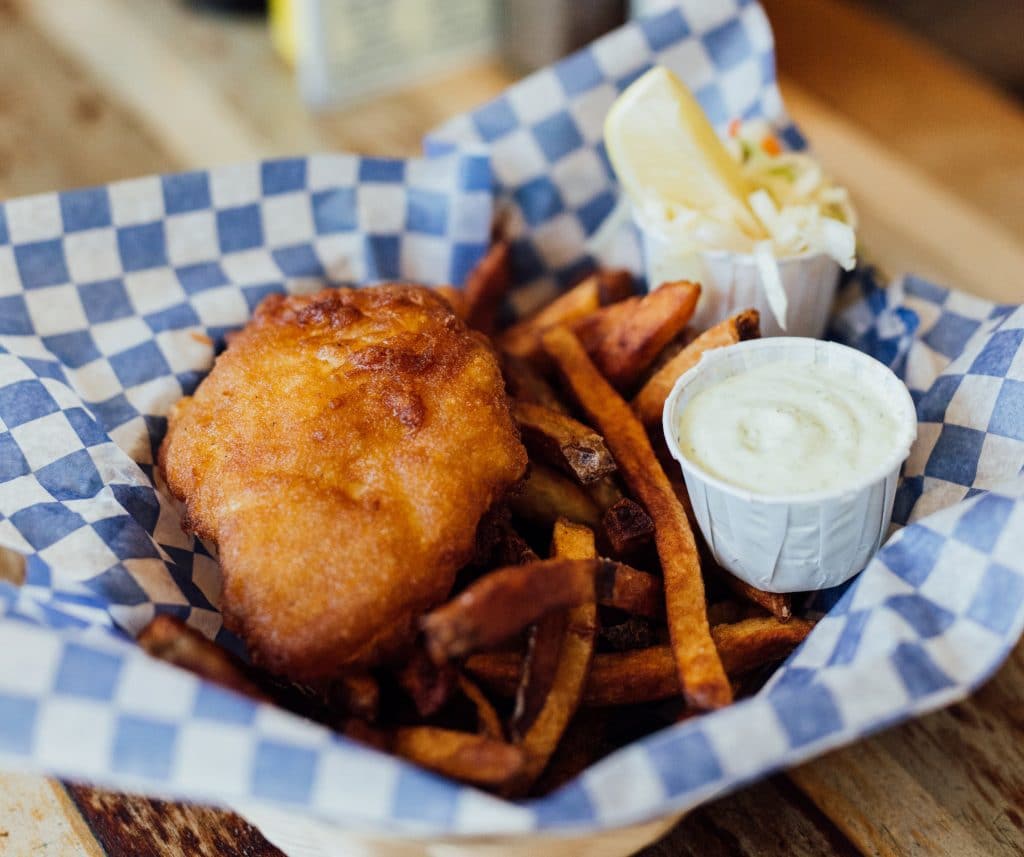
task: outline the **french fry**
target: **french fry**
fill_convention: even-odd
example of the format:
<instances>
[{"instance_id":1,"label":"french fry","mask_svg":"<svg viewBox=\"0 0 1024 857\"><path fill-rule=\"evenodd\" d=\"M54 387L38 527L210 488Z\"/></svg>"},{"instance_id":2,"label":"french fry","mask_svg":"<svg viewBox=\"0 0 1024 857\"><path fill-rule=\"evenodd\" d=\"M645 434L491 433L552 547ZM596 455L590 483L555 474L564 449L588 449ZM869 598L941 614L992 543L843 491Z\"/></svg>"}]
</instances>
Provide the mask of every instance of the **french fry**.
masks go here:
<instances>
[{"instance_id":1,"label":"french fry","mask_svg":"<svg viewBox=\"0 0 1024 857\"><path fill-rule=\"evenodd\" d=\"M500 697L507 698L514 696L518 689L524 659L522 653L511 651L472 654L462 663L462 668L478 682Z\"/></svg>"},{"instance_id":2,"label":"french fry","mask_svg":"<svg viewBox=\"0 0 1024 857\"><path fill-rule=\"evenodd\" d=\"M715 348L723 347L759 337L759 312L750 308L710 328L695 339L658 370L644 385L632 402L633 409L645 425L654 426L660 423L665 401L679 377L698 363L704 353Z\"/></svg>"},{"instance_id":3,"label":"french fry","mask_svg":"<svg viewBox=\"0 0 1024 857\"><path fill-rule=\"evenodd\" d=\"M614 472L616 465L601 436L592 429L569 416L540 405L516 400L513 404L513 415L519 426L523 442L531 454L575 477L577 481L584 485L590 484Z\"/></svg>"},{"instance_id":4,"label":"french fry","mask_svg":"<svg viewBox=\"0 0 1024 857\"><path fill-rule=\"evenodd\" d=\"M391 748L394 753L424 768L460 781L479 786L500 789L512 781L521 770L524 762L524 753L519 747L481 735L430 726L413 726L395 729Z\"/></svg>"},{"instance_id":5,"label":"french fry","mask_svg":"<svg viewBox=\"0 0 1024 857\"><path fill-rule=\"evenodd\" d=\"M458 681L461 692L470 700L476 710L479 734L495 740L504 740L504 734L498 714L491 702L479 687L464 674L459 674Z\"/></svg>"},{"instance_id":6,"label":"french fry","mask_svg":"<svg viewBox=\"0 0 1024 857\"><path fill-rule=\"evenodd\" d=\"M615 316L612 325L592 347L587 347L584 337L580 338L599 370L615 388L624 389L634 384L663 348L683 329L694 313L700 293L700 287L693 283L681 281L663 285L645 296L628 312Z\"/></svg>"},{"instance_id":7,"label":"french fry","mask_svg":"<svg viewBox=\"0 0 1024 857\"><path fill-rule=\"evenodd\" d=\"M641 703L678 696L680 688L674 657L670 646L659 645L621 652L596 654L593 659L583 701L585 706L606 706ZM713 628L711 634L729 676L739 676L785 657L802 641L813 628L813 622L795 618L784 624L773 617L756 617ZM507 697L514 693L522 656L515 652L475 654L465 661L464 669L498 696Z\"/></svg>"},{"instance_id":8,"label":"french fry","mask_svg":"<svg viewBox=\"0 0 1024 857\"><path fill-rule=\"evenodd\" d=\"M596 528L600 524L601 512L586 491L570 479L551 469L535 462L531 462L530 471L517 493L509 497L509 506L516 515L534 522L550 524L561 517Z\"/></svg>"},{"instance_id":9,"label":"french fry","mask_svg":"<svg viewBox=\"0 0 1024 857\"><path fill-rule=\"evenodd\" d=\"M464 291L464 317L470 326L485 333L489 334L493 332L498 310L510 283L510 248L508 242L501 240L493 242L486 254L467 276Z\"/></svg>"},{"instance_id":10,"label":"french fry","mask_svg":"<svg viewBox=\"0 0 1024 857\"><path fill-rule=\"evenodd\" d=\"M659 634L649 621L637 616L628 616L626 620L617 624L607 625L602 625L599 635L599 640L602 651L623 651L650 647L660 643Z\"/></svg>"},{"instance_id":11,"label":"french fry","mask_svg":"<svg viewBox=\"0 0 1024 857\"><path fill-rule=\"evenodd\" d=\"M571 331L563 327L548 330L542 338L545 351L555 361L581 407L604 437L615 458L627 486L646 509L655 524L655 544L664 575L666 616L679 676L687 701L692 707L704 710L726 706L732 701L732 690L711 637L707 618L703 583L695 539L684 511L654 454L644 428L627 404L601 375Z\"/></svg>"},{"instance_id":12,"label":"french fry","mask_svg":"<svg viewBox=\"0 0 1024 857\"><path fill-rule=\"evenodd\" d=\"M409 659L396 673L396 678L399 684L412 700L420 716L427 717L434 715L447 703L457 682L457 674L451 666L443 663L439 664L432 661L422 649L417 648Z\"/></svg>"},{"instance_id":13,"label":"french fry","mask_svg":"<svg viewBox=\"0 0 1024 857\"><path fill-rule=\"evenodd\" d=\"M620 270L607 270L597 272L549 303L532 316L511 326L496 339L501 351L523 358L532 358L542 353L540 334L545 330L555 325L571 323L588 315L601 307L620 301L633 293L633 281L629 272Z\"/></svg>"},{"instance_id":14,"label":"french fry","mask_svg":"<svg viewBox=\"0 0 1024 857\"><path fill-rule=\"evenodd\" d=\"M727 600L708 605L708 616L709 622L713 629L717 625L733 623L740 621L744 618L749 618L746 614L746 609L744 604L734 600Z\"/></svg>"},{"instance_id":15,"label":"french fry","mask_svg":"<svg viewBox=\"0 0 1024 857\"><path fill-rule=\"evenodd\" d=\"M340 731L347 737L362 744L372 747L383 752L391 752L392 738L388 731L376 727L356 717L352 717L343 722L340 726Z\"/></svg>"},{"instance_id":16,"label":"french fry","mask_svg":"<svg viewBox=\"0 0 1024 857\"><path fill-rule=\"evenodd\" d=\"M462 657L479 649L493 647L512 637L548 613L581 605L592 600L644 615L657 615L660 611L660 581L655 577L612 560L602 559L575 560L558 557L499 569L483 576L450 601L423 617L420 622L429 654L435 663Z\"/></svg>"},{"instance_id":17,"label":"french fry","mask_svg":"<svg viewBox=\"0 0 1024 857\"><path fill-rule=\"evenodd\" d=\"M678 675L671 650L666 645L644 649L595 656L585 694L585 704L589 706L604 706L636 703L672 697L680 694ZM814 624L797 618L783 624L773 617L745 619L735 624L719 625L712 629L712 635L727 673L731 676L737 676L787 656L812 630Z\"/></svg>"},{"instance_id":18,"label":"french fry","mask_svg":"<svg viewBox=\"0 0 1024 857\"><path fill-rule=\"evenodd\" d=\"M440 285L435 287L435 290L448 302L456 316L465 321L467 317L466 297L464 292L449 285Z\"/></svg>"},{"instance_id":19,"label":"french fry","mask_svg":"<svg viewBox=\"0 0 1024 857\"><path fill-rule=\"evenodd\" d=\"M545 614L528 630L526 650L521 663L518 683L514 697L513 711L509 719L509 733L511 738L518 743L541 709L553 682L558 667L560 651L567 624L566 611L559 610Z\"/></svg>"},{"instance_id":20,"label":"french fry","mask_svg":"<svg viewBox=\"0 0 1024 857\"><path fill-rule=\"evenodd\" d=\"M228 652L176 618L165 614L158 614L140 633L136 641L149 655L189 671L221 686L258 700L268 700L267 696L246 674L244 666Z\"/></svg>"},{"instance_id":21,"label":"french fry","mask_svg":"<svg viewBox=\"0 0 1024 857\"><path fill-rule=\"evenodd\" d=\"M616 608L632 615L650 619L664 618L664 592L663 583L658 577L631 567L622 563L616 563L610 591L606 589L597 591L599 604Z\"/></svg>"},{"instance_id":22,"label":"french fry","mask_svg":"<svg viewBox=\"0 0 1024 857\"><path fill-rule=\"evenodd\" d=\"M339 698L346 711L363 721L371 723L377 720L380 704L380 688L376 679L366 671L343 676L334 682L331 689L331 696Z\"/></svg>"},{"instance_id":23,"label":"french fry","mask_svg":"<svg viewBox=\"0 0 1024 857\"><path fill-rule=\"evenodd\" d=\"M605 512L624 497L622 492L613 477L609 476L586 486L586 490L603 514Z\"/></svg>"},{"instance_id":24,"label":"french fry","mask_svg":"<svg viewBox=\"0 0 1024 857\"><path fill-rule=\"evenodd\" d=\"M525 762L516 782L516 791L523 792L533 783L547 765L579 704L593 654L598 621L596 602L592 599L567 611L567 622L560 644L557 666L543 705L520 744L525 754ZM579 560L597 558L593 533L588 528L560 519L555 525L553 535L553 552L555 556Z\"/></svg>"},{"instance_id":25,"label":"french fry","mask_svg":"<svg viewBox=\"0 0 1024 857\"><path fill-rule=\"evenodd\" d=\"M624 555L635 551L649 542L654 533L654 523L644 509L634 501L628 498L622 498L605 511L602 521L602 530L608 542L616 555Z\"/></svg>"},{"instance_id":26,"label":"french fry","mask_svg":"<svg viewBox=\"0 0 1024 857\"><path fill-rule=\"evenodd\" d=\"M790 594L780 593L771 593L760 589L734 576L725 569L721 569L719 577L734 593L751 603L765 609L778 619L784 622L789 620L792 616L792 600Z\"/></svg>"},{"instance_id":27,"label":"french fry","mask_svg":"<svg viewBox=\"0 0 1024 857\"><path fill-rule=\"evenodd\" d=\"M536 370L528 360L505 353L502 357L502 369L508 390L512 397L519 401L530 402L560 413L567 413L567 408L552 387Z\"/></svg>"}]
</instances>

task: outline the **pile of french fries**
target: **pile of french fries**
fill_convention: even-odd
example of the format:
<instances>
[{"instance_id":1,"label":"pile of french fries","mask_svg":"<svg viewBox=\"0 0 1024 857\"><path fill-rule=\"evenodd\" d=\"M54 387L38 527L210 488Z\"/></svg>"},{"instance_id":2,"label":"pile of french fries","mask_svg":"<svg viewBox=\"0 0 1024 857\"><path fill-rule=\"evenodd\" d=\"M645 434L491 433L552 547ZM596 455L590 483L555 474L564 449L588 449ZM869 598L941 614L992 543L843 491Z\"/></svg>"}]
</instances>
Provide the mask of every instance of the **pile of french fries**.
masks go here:
<instances>
[{"instance_id":1,"label":"pile of french fries","mask_svg":"<svg viewBox=\"0 0 1024 857\"><path fill-rule=\"evenodd\" d=\"M791 597L757 590L714 565L695 527L679 468L670 460L661 433L661 410L674 382L709 350L759 336L757 311L751 309L696 335L686 328L700 296L698 284L670 282L644 296L635 295L629 273L599 270L525 320L500 330L497 317L510 280L508 246L499 239L468 280L466 290L441 289L458 316L491 338L500 357L512 405L532 465L520 490L480 522L475 560L461 572L450 600L420 618L421 635L402 663L345 676L324 687L305 687L258 673L171 617L159 616L138 638L148 652L254 698L269 699L438 773L514 798L539 794L556 787L617 746L669 723L728 705L738 696L752 693L811 630L811 622L792 616Z\"/></svg>"}]
</instances>

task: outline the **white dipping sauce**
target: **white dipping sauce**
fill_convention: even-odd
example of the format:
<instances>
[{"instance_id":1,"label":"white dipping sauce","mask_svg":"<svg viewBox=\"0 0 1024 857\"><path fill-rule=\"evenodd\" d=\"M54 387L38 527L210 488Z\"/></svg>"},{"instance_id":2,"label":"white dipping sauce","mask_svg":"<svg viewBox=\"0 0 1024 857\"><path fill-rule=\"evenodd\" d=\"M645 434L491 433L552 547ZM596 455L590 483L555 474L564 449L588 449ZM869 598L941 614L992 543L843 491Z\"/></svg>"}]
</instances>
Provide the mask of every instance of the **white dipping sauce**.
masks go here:
<instances>
[{"instance_id":1,"label":"white dipping sauce","mask_svg":"<svg viewBox=\"0 0 1024 857\"><path fill-rule=\"evenodd\" d=\"M767 495L797 494L837 488L856 482L874 472L891 456L900 437L899 425L887 409L885 401L861 379L851 373L824 365L782 361L768 363L728 378L698 393L686 406L678 421L678 446L685 457L715 477L739 487Z\"/></svg>"}]
</instances>

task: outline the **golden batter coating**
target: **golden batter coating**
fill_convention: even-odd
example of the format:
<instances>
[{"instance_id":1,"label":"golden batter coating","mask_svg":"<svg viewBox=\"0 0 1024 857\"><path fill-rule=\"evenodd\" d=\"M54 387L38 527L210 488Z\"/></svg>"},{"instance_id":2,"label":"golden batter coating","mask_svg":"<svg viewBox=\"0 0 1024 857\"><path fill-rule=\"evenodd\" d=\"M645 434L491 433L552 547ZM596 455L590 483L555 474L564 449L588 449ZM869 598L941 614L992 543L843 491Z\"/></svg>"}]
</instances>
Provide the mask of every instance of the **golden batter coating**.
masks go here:
<instances>
[{"instance_id":1,"label":"golden batter coating","mask_svg":"<svg viewBox=\"0 0 1024 857\"><path fill-rule=\"evenodd\" d=\"M457 570L472 557L476 529L482 515L524 475L528 460L511 416L498 363L487 341L456 318L443 300L425 287L392 284L360 289L329 289L309 296L270 296L259 306L252 321L234 337L198 390L175 407L158 461L172 493L186 503L186 527L218 544L224 584L220 603L226 625L244 639L255 661L273 672L306 682L335 676L348 665L379 663L413 636L415 618L447 597Z\"/></svg>"}]
</instances>

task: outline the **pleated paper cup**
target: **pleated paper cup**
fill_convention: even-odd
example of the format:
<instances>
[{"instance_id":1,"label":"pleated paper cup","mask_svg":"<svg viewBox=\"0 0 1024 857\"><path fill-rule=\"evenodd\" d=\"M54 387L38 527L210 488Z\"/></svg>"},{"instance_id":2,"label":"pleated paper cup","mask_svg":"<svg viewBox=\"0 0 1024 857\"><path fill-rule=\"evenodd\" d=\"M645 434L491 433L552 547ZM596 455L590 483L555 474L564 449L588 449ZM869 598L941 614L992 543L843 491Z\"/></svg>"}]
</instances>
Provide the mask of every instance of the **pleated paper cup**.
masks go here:
<instances>
[{"instance_id":1,"label":"pleated paper cup","mask_svg":"<svg viewBox=\"0 0 1024 857\"><path fill-rule=\"evenodd\" d=\"M757 588L772 592L808 591L840 585L864 568L880 546L888 529L900 469L917 434L915 406L906 387L887 367L863 353L835 343L804 338L784 337L751 341L707 352L698 365L679 378L666 402L663 414L663 427L669 450L681 467L698 524L718 564ZM881 398L899 425L889 454L881 466L851 482L826 491L783 495L753 492L718 479L684 456L678 444L678 419L692 398L712 385L753 368L777 361L823 365L850 373Z\"/></svg>"},{"instance_id":2,"label":"pleated paper cup","mask_svg":"<svg viewBox=\"0 0 1024 857\"><path fill-rule=\"evenodd\" d=\"M759 311L762 336L821 337L825 331L841 275L841 267L825 253L802 254L777 260L780 278L787 300L785 330L780 324L768 302L757 261L753 255L723 251L709 251L683 256L669 237L657 231L640 227L647 278L652 289L665 282L687 279L701 283L702 292L692 323L696 329L705 329L743 310L755 308Z\"/></svg>"}]
</instances>

